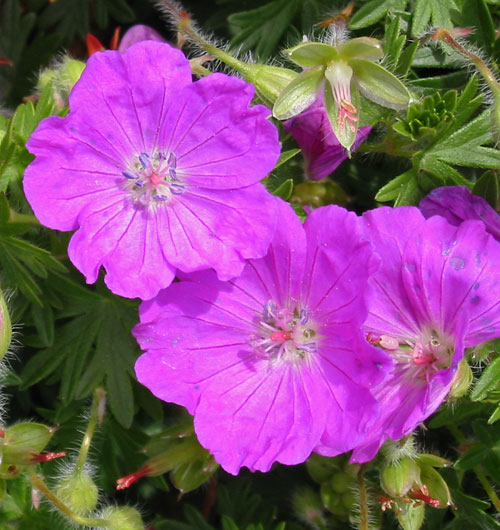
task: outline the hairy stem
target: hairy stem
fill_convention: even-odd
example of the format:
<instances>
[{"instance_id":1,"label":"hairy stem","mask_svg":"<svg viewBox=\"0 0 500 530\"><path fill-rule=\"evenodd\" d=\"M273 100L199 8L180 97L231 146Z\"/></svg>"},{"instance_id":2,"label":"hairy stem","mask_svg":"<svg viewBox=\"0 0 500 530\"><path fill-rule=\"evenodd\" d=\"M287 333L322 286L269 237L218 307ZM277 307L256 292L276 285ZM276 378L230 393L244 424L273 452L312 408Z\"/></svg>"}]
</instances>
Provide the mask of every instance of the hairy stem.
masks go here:
<instances>
[{"instance_id":1,"label":"hairy stem","mask_svg":"<svg viewBox=\"0 0 500 530\"><path fill-rule=\"evenodd\" d=\"M358 472L357 476L358 484L360 499L360 523L359 530L369 530L368 513L369 512L368 505L368 499L366 487L364 479L365 467L362 463Z\"/></svg>"}]
</instances>

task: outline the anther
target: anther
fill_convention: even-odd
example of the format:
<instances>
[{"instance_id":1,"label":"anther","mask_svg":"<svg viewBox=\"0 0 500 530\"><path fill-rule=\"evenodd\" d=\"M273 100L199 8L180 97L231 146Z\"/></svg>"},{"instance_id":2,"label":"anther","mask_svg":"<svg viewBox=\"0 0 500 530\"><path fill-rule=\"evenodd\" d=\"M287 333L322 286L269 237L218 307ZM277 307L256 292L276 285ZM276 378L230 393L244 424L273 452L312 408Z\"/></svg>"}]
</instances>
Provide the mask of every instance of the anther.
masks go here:
<instances>
[{"instance_id":1,"label":"anther","mask_svg":"<svg viewBox=\"0 0 500 530\"><path fill-rule=\"evenodd\" d=\"M169 156L168 163L168 164L170 167L175 169L177 166L177 158L176 156L172 151Z\"/></svg>"},{"instance_id":2,"label":"anther","mask_svg":"<svg viewBox=\"0 0 500 530\"><path fill-rule=\"evenodd\" d=\"M143 169L148 169L150 166L150 158L148 154L146 153L142 153L138 157L140 162L143 167Z\"/></svg>"},{"instance_id":3,"label":"anther","mask_svg":"<svg viewBox=\"0 0 500 530\"><path fill-rule=\"evenodd\" d=\"M138 179L138 176L128 171L122 171L122 175L128 179Z\"/></svg>"}]
</instances>

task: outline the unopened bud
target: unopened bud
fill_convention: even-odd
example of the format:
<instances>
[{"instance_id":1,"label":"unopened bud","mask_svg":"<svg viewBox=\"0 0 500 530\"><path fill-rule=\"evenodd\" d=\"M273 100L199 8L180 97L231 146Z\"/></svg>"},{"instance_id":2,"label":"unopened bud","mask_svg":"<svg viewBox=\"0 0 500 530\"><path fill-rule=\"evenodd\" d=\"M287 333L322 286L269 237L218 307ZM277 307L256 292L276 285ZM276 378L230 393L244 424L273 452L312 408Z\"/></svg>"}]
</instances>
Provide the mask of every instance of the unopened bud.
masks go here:
<instances>
[{"instance_id":1,"label":"unopened bud","mask_svg":"<svg viewBox=\"0 0 500 530\"><path fill-rule=\"evenodd\" d=\"M52 430L46 425L35 423L21 423L5 429L5 434L2 445L2 455L4 464L26 465L37 463L41 461L52 459L62 455L58 453L49 453L43 456L41 452L49 442L52 436Z\"/></svg>"},{"instance_id":2,"label":"unopened bud","mask_svg":"<svg viewBox=\"0 0 500 530\"><path fill-rule=\"evenodd\" d=\"M317 492L310 488L305 488L296 492L293 496L293 506L296 517L306 524L309 527L317 528L318 527L324 527L326 522L324 516L321 500Z\"/></svg>"},{"instance_id":3,"label":"unopened bud","mask_svg":"<svg viewBox=\"0 0 500 530\"><path fill-rule=\"evenodd\" d=\"M452 386L450 392L450 396L453 398L459 398L465 395L470 387L473 381L473 374L471 369L466 359L462 359L458 365L457 372L456 372L452 382Z\"/></svg>"},{"instance_id":4,"label":"unopened bud","mask_svg":"<svg viewBox=\"0 0 500 530\"><path fill-rule=\"evenodd\" d=\"M121 507L109 507L105 509L102 515L103 519L108 522L106 527L110 530L144 530L144 524L138 511L131 507L127 506L123 506Z\"/></svg>"},{"instance_id":5,"label":"unopened bud","mask_svg":"<svg viewBox=\"0 0 500 530\"><path fill-rule=\"evenodd\" d=\"M57 80L59 84L61 89L65 90L68 95L76 83L80 78L82 73L86 66L83 62L67 57L66 57L63 62L58 72L58 76Z\"/></svg>"},{"instance_id":6,"label":"unopened bud","mask_svg":"<svg viewBox=\"0 0 500 530\"><path fill-rule=\"evenodd\" d=\"M339 465L338 460L328 457L322 456L318 454L312 454L306 462L307 471L313 480L318 483L326 482L338 469Z\"/></svg>"},{"instance_id":7,"label":"unopened bud","mask_svg":"<svg viewBox=\"0 0 500 530\"><path fill-rule=\"evenodd\" d=\"M381 473L381 483L382 487L387 494L392 497L401 497L407 494L419 477L419 469L416 463L411 458L404 458L397 462L388 464L383 467Z\"/></svg>"},{"instance_id":8,"label":"unopened bud","mask_svg":"<svg viewBox=\"0 0 500 530\"><path fill-rule=\"evenodd\" d=\"M55 491L56 496L76 513L83 516L87 515L95 509L98 499L98 490L90 475L84 470L63 478L59 483Z\"/></svg>"},{"instance_id":9,"label":"unopened bud","mask_svg":"<svg viewBox=\"0 0 500 530\"><path fill-rule=\"evenodd\" d=\"M0 361L2 360L8 350L11 342L12 334L12 329L9 312L8 311L6 302L2 292L0 290Z\"/></svg>"},{"instance_id":10,"label":"unopened bud","mask_svg":"<svg viewBox=\"0 0 500 530\"><path fill-rule=\"evenodd\" d=\"M280 94L298 75L295 71L285 68L261 64L248 64L244 76L246 80L255 86L258 94L267 105L272 107Z\"/></svg>"},{"instance_id":11,"label":"unopened bud","mask_svg":"<svg viewBox=\"0 0 500 530\"><path fill-rule=\"evenodd\" d=\"M317 207L331 204L346 205L348 201L345 191L336 183L327 178L320 181L306 181L295 186L290 201L293 204L297 204L303 206L307 205Z\"/></svg>"}]
</instances>

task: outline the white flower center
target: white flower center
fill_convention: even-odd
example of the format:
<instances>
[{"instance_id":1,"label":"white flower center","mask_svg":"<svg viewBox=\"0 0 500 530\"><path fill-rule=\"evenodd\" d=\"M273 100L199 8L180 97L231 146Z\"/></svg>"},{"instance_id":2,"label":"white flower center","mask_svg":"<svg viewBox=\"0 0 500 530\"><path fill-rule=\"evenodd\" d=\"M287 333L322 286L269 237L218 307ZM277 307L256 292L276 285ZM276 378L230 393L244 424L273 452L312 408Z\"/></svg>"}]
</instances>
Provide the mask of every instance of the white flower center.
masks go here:
<instances>
[{"instance_id":1,"label":"white flower center","mask_svg":"<svg viewBox=\"0 0 500 530\"><path fill-rule=\"evenodd\" d=\"M273 361L282 361L296 363L306 360L318 350L318 333L316 324L310 320L310 313L307 309L299 308L289 308L279 309L275 301L271 300L266 303L261 319L256 323L257 333L250 338L249 343L259 355L263 355Z\"/></svg>"},{"instance_id":2,"label":"white flower center","mask_svg":"<svg viewBox=\"0 0 500 530\"><path fill-rule=\"evenodd\" d=\"M172 152L168 155L161 151L157 151L151 154L142 153L137 156L122 173L125 180L123 184L125 189L130 192L130 195L134 203L148 207L155 208L161 204L166 204L171 201L172 197L184 193L185 187L177 171L177 156Z\"/></svg>"}]
</instances>

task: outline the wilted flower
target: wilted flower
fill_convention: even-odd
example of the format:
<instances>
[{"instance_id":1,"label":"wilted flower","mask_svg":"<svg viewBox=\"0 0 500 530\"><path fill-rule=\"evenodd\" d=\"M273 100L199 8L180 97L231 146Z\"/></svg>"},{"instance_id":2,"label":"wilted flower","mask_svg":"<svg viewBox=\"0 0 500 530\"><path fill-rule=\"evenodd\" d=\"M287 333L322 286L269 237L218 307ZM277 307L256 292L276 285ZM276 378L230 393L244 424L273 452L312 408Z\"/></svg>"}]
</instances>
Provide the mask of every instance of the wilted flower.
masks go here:
<instances>
[{"instance_id":1,"label":"wilted flower","mask_svg":"<svg viewBox=\"0 0 500 530\"><path fill-rule=\"evenodd\" d=\"M426 218L436 215L446 218L452 225L457 226L466 220L481 220L485 225L487 231L500 241L500 216L483 198L472 194L469 189L463 186L447 186L434 189L427 197L421 200L419 207L421 211Z\"/></svg>"},{"instance_id":2,"label":"wilted flower","mask_svg":"<svg viewBox=\"0 0 500 530\"><path fill-rule=\"evenodd\" d=\"M218 280L211 270L188 275L140 307L141 323L133 331L145 353L136 363L137 379L161 399L184 406L194 417L195 430L200 442L228 472L236 474L242 466L266 472L275 461L287 464L302 463L313 450L331 456L347 451L362 440L376 413L375 403L368 389L384 376L389 359L387 355L364 340L360 328L366 313L364 294L371 263L371 245L362 241L357 216L337 206L322 207L308 215L304 228L291 208L282 201L279 213L280 222L267 256L258 260L249 260L240 278L225 283Z\"/></svg>"},{"instance_id":3,"label":"wilted flower","mask_svg":"<svg viewBox=\"0 0 500 530\"><path fill-rule=\"evenodd\" d=\"M404 85L392 74L375 62L383 57L381 43L374 38L360 37L342 42L334 40L332 45L318 42L305 42L284 51L288 58L305 70L280 93L273 107L273 115L280 120L288 119L303 112L316 100L319 94L323 91L326 111L334 131L341 145L349 151L356 139L360 119L359 112L360 108L358 91L368 99L387 107L397 109L406 108L410 101L410 94Z\"/></svg>"},{"instance_id":4,"label":"wilted flower","mask_svg":"<svg viewBox=\"0 0 500 530\"><path fill-rule=\"evenodd\" d=\"M366 213L364 217L366 235L383 260L380 269L370 278L371 294L368 302L369 314L364 326L369 341L386 351L393 359L395 366L390 376L373 391L381 406L381 413L367 440L358 446L353 453L352 462L370 461L387 438L398 439L408 434L437 409L449 392L465 349L500 336L500 306L498 302L500 246L485 230L483 223L476 221L466 221L457 227L450 225L443 217L436 216L426 220L416 207L382 208Z\"/></svg>"},{"instance_id":5,"label":"wilted flower","mask_svg":"<svg viewBox=\"0 0 500 530\"><path fill-rule=\"evenodd\" d=\"M88 284L96 281L101 264L107 272L105 281L111 291L122 296L150 299L173 280L176 268L188 272L213 267L221 279L229 279L241 273L246 258L256 258L265 255L274 230L276 201L259 182L273 167L280 153L276 128L267 120L268 109L262 106L249 107L254 91L252 86L239 79L221 74L214 74L193 83L189 63L182 53L166 44L148 41L139 43L122 53L111 51L94 54L70 96L71 111L65 118L49 117L41 123L26 145L36 158L25 171L24 186L27 198L41 224L57 230L77 230L70 242L68 251L71 261L86 277Z\"/></svg>"},{"instance_id":6,"label":"wilted flower","mask_svg":"<svg viewBox=\"0 0 500 530\"><path fill-rule=\"evenodd\" d=\"M305 175L312 180L320 180L330 175L348 156L348 151L341 145L332 128L321 97L313 104L300 114L284 122L284 129L294 137L302 151L305 161ZM358 130L355 141L350 150L353 151L366 139L372 127L363 127Z\"/></svg>"}]
</instances>

